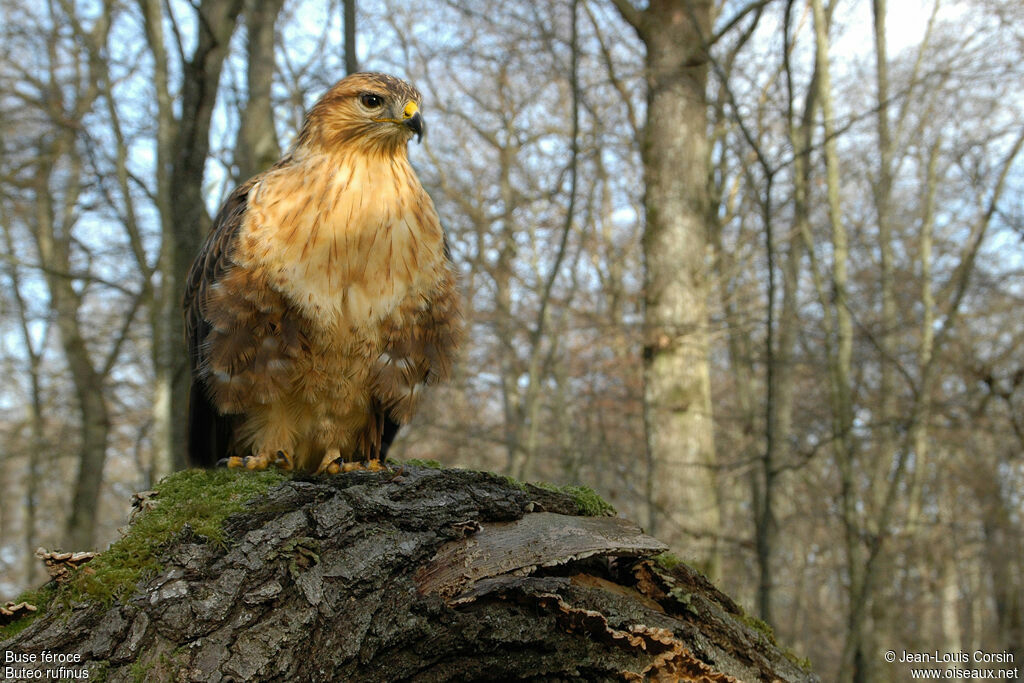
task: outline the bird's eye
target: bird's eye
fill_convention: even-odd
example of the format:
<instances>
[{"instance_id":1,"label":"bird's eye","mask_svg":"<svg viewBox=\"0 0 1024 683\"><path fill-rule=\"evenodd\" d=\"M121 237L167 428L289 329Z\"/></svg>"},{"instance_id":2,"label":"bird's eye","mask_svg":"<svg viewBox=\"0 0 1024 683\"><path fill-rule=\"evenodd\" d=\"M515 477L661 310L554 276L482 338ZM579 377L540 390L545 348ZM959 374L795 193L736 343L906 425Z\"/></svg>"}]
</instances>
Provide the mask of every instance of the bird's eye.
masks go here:
<instances>
[{"instance_id":1,"label":"bird's eye","mask_svg":"<svg viewBox=\"0 0 1024 683\"><path fill-rule=\"evenodd\" d=\"M360 96L361 103L366 107L370 109L375 109L381 107L383 104L383 99L378 95L370 93L365 93Z\"/></svg>"}]
</instances>

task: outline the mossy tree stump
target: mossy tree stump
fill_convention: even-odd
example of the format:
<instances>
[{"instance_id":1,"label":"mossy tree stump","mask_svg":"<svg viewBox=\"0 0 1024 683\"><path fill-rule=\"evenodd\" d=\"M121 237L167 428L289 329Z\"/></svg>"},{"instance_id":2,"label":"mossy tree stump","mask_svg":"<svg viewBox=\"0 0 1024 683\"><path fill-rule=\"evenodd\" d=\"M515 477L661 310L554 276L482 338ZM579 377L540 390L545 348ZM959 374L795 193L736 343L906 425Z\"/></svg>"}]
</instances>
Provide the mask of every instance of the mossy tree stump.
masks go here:
<instances>
[{"instance_id":1,"label":"mossy tree stump","mask_svg":"<svg viewBox=\"0 0 1024 683\"><path fill-rule=\"evenodd\" d=\"M0 629L0 650L25 658L46 652L76 657L93 681L298 681L596 680L816 681L730 600L688 567L656 559L666 548L629 521L611 516L583 516L605 510L581 490L566 493L518 483L485 473L407 465L392 472L355 472L327 478L287 478L271 473L193 471L174 475L150 498L124 538L58 588L35 594L35 600L49 601L32 620ZM38 661L17 666L47 668Z\"/></svg>"}]
</instances>

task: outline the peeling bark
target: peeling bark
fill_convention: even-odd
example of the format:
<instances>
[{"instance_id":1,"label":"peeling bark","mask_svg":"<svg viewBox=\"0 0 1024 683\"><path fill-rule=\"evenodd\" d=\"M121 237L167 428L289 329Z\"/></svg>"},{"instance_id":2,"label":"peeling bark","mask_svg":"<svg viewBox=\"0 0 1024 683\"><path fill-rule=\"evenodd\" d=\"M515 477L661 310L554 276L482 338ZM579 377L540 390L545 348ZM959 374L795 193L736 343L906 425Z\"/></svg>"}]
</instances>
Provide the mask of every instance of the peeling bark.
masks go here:
<instances>
[{"instance_id":1,"label":"peeling bark","mask_svg":"<svg viewBox=\"0 0 1024 683\"><path fill-rule=\"evenodd\" d=\"M406 467L396 472L356 472L328 478L295 478L271 490L225 522L225 544L215 544L186 528L162 550L163 570L139 583L130 599L110 605L76 605L69 611L56 605L0 649L22 655L46 651L80 655L92 678L104 672L108 681L147 680L203 681L482 680L586 680L817 681L795 665L763 633L749 626L736 604L697 573L681 564L669 571L651 557L666 547L624 518L583 516L571 497L530 486L523 488L488 473Z\"/></svg>"}]
</instances>

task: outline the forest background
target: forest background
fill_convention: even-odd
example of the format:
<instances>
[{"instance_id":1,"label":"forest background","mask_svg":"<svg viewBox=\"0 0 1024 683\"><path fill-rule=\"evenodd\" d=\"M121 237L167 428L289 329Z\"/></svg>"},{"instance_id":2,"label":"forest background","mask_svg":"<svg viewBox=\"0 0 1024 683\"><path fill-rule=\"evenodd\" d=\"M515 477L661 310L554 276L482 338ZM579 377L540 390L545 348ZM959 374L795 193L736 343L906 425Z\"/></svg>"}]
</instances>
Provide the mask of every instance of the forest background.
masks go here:
<instances>
[{"instance_id":1,"label":"forest background","mask_svg":"<svg viewBox=\"0 0 1024 683\"><path fill-rule=\"evenodd\" d=\"M431 392L414 424L402 432L391 455L502 472L521 479L590 485L773 626L780 640L809 657L824 680L888 680L898 673L881 658L884 651L1011 652L1024 664L1024 128L1024 5L1012 0L767 0L603 0L395 2L380 0L0 0L0 368L0 599L44 580L35 548L100 549L125 525L131 495L183 465L181 278L217 206L235 184L270 164L287 148L308 105L343 74L357 68L396 73L422 89L429 135L409 153L448 230L465 300L469 338L454 382Z\"/></svg>"}]
</instances>

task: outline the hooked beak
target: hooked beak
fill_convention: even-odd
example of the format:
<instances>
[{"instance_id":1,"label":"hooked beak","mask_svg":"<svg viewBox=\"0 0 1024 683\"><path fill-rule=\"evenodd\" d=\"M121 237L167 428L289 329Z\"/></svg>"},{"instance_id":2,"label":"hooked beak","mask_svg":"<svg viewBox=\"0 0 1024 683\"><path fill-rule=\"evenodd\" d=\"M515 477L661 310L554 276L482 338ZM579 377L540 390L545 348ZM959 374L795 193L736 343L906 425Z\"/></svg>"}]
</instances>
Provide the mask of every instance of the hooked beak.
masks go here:
<instances>
[{"instance_id":1,"label":"hooked beak","mask_svg":"<svg viewBox=\"0 0 1024 683\"><path fill-rule=\"evenodd\" d=\"M425 124L421 113L418 111L418 106L412 101L408 102L403 111L403 124L411 130L417 135L417 141L422 143L422 138L425 132Z\"/></svg>"}]
</instances>

